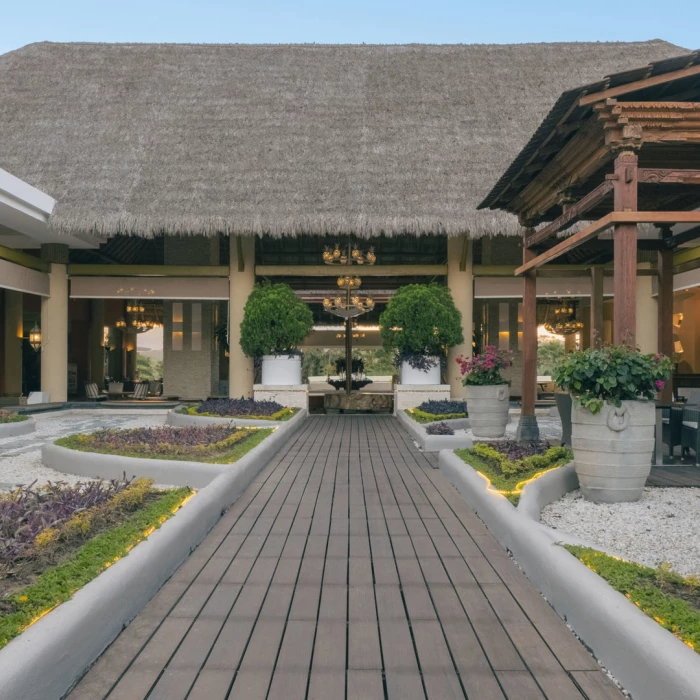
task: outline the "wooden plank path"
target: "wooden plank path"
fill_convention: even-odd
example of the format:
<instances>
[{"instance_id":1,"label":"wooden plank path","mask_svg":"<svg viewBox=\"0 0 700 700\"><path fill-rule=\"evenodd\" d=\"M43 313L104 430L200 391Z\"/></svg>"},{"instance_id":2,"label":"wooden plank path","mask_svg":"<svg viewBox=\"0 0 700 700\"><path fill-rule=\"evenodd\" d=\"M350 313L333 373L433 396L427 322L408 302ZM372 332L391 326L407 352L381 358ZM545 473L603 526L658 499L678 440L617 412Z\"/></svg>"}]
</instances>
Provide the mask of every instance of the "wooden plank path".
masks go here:
<instances>
[{"instance_id":1,"label":"wooden plank path","mask_svg":"<svg viewBox=\"0 0 700 700\"><path fill-rule=\"evenodd\" d=\"M455 490L433 466L437 457L419 452L393 417L381 416L312 417L258 477L163 588L108 649L70 695L70 700L207 699L266 700L406 700L495 699L612 700L623 698L588 653L493 538Z\"/></svg>"}]
</instances>

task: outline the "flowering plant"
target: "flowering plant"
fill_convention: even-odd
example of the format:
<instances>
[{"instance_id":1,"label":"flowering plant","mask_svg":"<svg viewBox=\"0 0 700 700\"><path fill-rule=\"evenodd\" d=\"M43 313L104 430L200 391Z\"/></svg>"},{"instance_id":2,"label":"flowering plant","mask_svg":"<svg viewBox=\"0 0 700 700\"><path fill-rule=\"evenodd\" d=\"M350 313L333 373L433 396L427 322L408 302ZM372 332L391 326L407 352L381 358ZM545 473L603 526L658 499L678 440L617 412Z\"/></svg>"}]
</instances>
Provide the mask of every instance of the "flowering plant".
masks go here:
<instances>
[{"instance_id":1,"label":"flowering plant","mask_svg":"<svg viewBox=\"0 0 700 700\"><path fill-rule=\"evenodd\" d=\"M456 361L460 366L464 385L495 385L510 384L500 374L500 370L510 368L512 364L512 350L504 351L490 345L484 347L482 353L470 359L459 356Z\"/></svg>"},{"instance_id":2,"label":"flowering plant","mask_svg":"<svg viewBox=\"0 0 700 700\"><path fill-rule=\"evenodd\" d=\"M562 389L571 393L579 405L590 410L594 414L599 412L605 402L620 406L622 400L639 400L652 399L657 392L664 388L666 379L670 376L672 365L670 358L660 354L643 354L637 349L624 345L588 349L570 353L555 365L553 373L554 382Z\"/></svg>"}]
</instances>

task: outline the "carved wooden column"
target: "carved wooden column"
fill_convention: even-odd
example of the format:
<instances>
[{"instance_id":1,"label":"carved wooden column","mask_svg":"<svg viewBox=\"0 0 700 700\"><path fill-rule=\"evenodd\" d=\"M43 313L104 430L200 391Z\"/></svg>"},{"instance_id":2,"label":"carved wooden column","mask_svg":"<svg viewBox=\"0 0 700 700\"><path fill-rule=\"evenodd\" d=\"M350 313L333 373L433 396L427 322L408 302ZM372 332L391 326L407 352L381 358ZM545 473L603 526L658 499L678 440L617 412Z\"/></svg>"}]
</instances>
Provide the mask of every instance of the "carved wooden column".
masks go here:
<instances>
[{"instance_id":1,"label":"carved wooden column","mask_svg":"<svg viewBox=\"0 0 700 700\"><path fill-rule=\"evenodd\" d=\"M536 304L536 274L534 270L523 275L523 331L522 354L522 392L521 413L516 435L517 440L523 442L533 441L539 439L539 430L535 413L535 409L537 381L537 327ZM523 241L523 263L529 262L536 254L525 246L525 237ZM524 233L526 237L532 233L534 229L526 229Z\"/></svg>"},{"instance_id":2,"label":"carved wooden column","mask_svg":"<svg viewBox=\"0 0 700 700\"><path fill-rule=\"evenodd\" d=\"M593 266L591 269L591 290L590 347L600 348L603 344L603 312L604 290L604 271L602 266Z\"/></svg>"},{"instance_id":3,"label":"carved wooden column","mask_svg":"<svg viewBox=\"0 0 700 700\"><path fill-rule=\"evenodd\" d=\"M658 252L658 352L672 358L674 352L673 329L673 249L665 249ZM671 401L673 396L672 378L670 378L663 389L659 394L659 400L666 402ZM670 227L665 227L662 231L662 239L670 237L672 233Z\"/></svg>"},{"instance_id":4,"label":"carved wooden column","mask_svg":"<svg viewBox=\"0 0 700 700\"><path fill-rule=\"evenodd\" d=\"M624 343L636 347L636 282L637 260L637 224L617 224L614 229L614 324L613 343L618 344ZM614 187L614 210L621 211L637 211L637 174L638 156L631 150L624 150L616 157L614 169L615 176Z\"/></svg>"}]
</instances>

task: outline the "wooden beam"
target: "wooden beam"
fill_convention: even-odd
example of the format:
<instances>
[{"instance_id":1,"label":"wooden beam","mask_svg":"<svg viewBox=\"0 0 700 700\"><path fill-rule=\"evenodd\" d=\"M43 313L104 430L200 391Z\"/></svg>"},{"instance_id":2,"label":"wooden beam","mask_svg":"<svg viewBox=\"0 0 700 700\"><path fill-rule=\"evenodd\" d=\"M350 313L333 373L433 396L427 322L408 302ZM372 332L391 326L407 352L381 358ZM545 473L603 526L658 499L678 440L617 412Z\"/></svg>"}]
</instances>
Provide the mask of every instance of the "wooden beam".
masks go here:
<instances>
[{"instance_id":1,"label":"wooden beam","mask_svg":"<svg viewBox=\"0 0 700 700\"><path fill-rule=\"evenodd\" d=\"M351 272L361 277L377 277L420 276L431 277L447 275L447 265L376 265L372 266L360 265L346 266L336 265L257 265L255 271L257 276L266 277L284 276L335 277Z\"/></svg>"},{"instance_id":2,"label":"wooden beam","mask_svg":"<svg viewBox=\"0 0 700 700\"><path fill-rule=\"evenodd\" d=\"M521 414L518 430L518 440L533 439L530 431L534 422L534 431L537 431L535 412L535 406L537 394L537 308L536 285L536 272L532 270L523 276L523 329L522 352L522 391ZM534 256L534 252L524 246L523 251L523 261L526 265Z\"/></svg>"},{"instance_id":3,"label":"wooden beam","mask_svg":"<svg viewBox=\"0 0 700 700\"><path fill-rule=\"evenodd\" d=\"M627 344L631 347L636 347L636 308L637 238L638 232L636 223L615 223L613 237L614 251L614 318L613 341L615 345ZM637 173L638 157L636 153L631 151L622 151L615 160L614 172L617 177L614 182L614 204L615 212L629 213L637 210L638 200L638 192Z\"/></svg>"},{"instance_id":4,"label":"wooden beam","mask_svg":"<svg viewBox=\"0 0 700 700\"><path fill-rule=\"evenodd\" d=\"M622 85L595 93L585 95L579 98L578 105L581 107L596 103L611 98L613 98L643 89L675 80L695 75L700 75L700 65L695 65L669 73L654 76Z\"/></svg>"},{"instance_id":5,"label":"wooden beam","mask_svg":"<svg viewBox=\"0 0 700 700\"><path fill-rule=\"evenodd\" d=\"M577 202L571 205L562 215L546 226L536 232L527 239L526 243L527 247L531 247L540 243L572 223L584 213L599 203L613 191L614 185L614 181L606 179L603 183L587 194Z\"/></svg>"},{"instance_id":6,"label":"wooden beam","mask_svg":"<svg viewBox=\"0 0 700 700\"><path fill-rule=\"evenodd\" d=\"M700 226L695 226L681 233L664 239L663 241L664 247L671 249L677 248L679 246L697 239L700 238Z\"/></svg>"},{"instance_id":7,"label":"wooden beam","mask_svg":"<svg viewBox=\"0 0 700 700\"><path fill-rule=\"evenodd\" d=\"M466 271L467 267L467 263L469 254L469 249L471 242L470 238L464 234L462 242L462 248L459 266L459 270L462 272Z\"/></svg>"},{"instance_id":8,"label":"wooden beam","mask_svg":"<svg viewBox=\"0 0 700 700\"><path fill-rule=\"evenodd\" d=\"M110 265L88 264L70 264L68 268L68 276L104 276L147 277L229 277L229 266L197 266L175 265Z\"/></svg>"},{"instance_id":9,"label":"wooden beam","mask_svg":"<svg viewBox=\"0 0 700 700\"><path fill-rule=\"evenodd\" d=\"M618 224L628 224L651 223L655 224L700 223L700 212L696 211L688 212L646 212L626 211L622 212L612 212L578 232L572 235L515 270L515 275L518 276L532 269L538 268L596 236L611 226Z\"/></svg>"},{"instance_id":10,"label":"wooden beam","mask_svg":"<svg viewBox=\"0 0 700 700\"><path fill-rule=\"evenodd\" d=\"M17 250L0 245L0 259L8 261L24 267L36 270L42 272L48 272L50 268L50 263L33 256Z\"/></svg>"},{"instance_id":11,"label":"wooden beam","mask_svg":"<svg viewBox=\"0 0 700 700\"><path fill-rule=\"evenodd\" d=\"M661 184L700 184L700 170L684 169L642 168L638 170L638 180L640 183Z\"/></svg>"},{"instance_id":12,"label":"wooden beam","mask_svg":"<svg viewBox=\"0 0 700 700\"><path fill-rule=\"evenodd\" d=\"M604 271L602 266L594 266L590 268L591 280L591 306L590 329L590 347L601 347L603 344L603 311L604 289Z\"/></svg>"}]
</instances>

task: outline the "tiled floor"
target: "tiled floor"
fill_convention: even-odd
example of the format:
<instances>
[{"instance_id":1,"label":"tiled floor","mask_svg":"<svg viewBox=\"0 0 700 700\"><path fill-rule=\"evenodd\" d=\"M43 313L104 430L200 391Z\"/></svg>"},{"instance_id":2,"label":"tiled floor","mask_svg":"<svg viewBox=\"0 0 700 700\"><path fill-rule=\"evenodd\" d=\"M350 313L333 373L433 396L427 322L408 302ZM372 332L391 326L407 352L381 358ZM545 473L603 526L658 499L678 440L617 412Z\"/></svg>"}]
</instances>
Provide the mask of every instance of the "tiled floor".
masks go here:
<instances>
[{"instance_id":1,"label":"tiled floor","mask_svg":"<svg viewBox=\"0 0 700 700\"><path fill-rule=\"evenodd\" d=\"M504 552L450 484L433 467L437 457L420 453L392 417L313 417L251 485L182 567L104 654L70 696L70 700L143 699L330 700L494 699L609 700L623 698L591 657Z\"/></svg>"}]
</instances>

